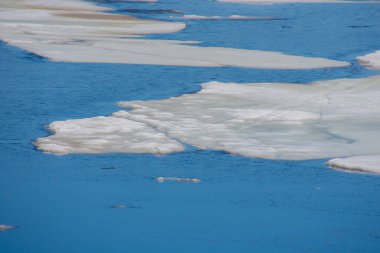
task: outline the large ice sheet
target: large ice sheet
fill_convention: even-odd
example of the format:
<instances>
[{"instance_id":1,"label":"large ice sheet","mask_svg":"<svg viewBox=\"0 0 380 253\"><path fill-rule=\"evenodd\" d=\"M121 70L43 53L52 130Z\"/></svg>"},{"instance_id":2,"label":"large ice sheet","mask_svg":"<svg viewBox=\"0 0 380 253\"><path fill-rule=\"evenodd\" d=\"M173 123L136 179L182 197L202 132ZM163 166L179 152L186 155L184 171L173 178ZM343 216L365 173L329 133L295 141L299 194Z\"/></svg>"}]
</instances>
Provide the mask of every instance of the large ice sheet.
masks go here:
<instances>
[{"instance_id":1,"label":"large ice sheet","mask_svg":"<svg viewBox=\"0 0 380 253\"><path fill-rule=\"evenodd\" d=\"M282 53L217 47L202 47L191 45L187 42L158 40L136 39L136 36L155 33L171 33L179 31L186 27L185 23L139 19L124 15L113 14L98 12L103 9L90 3L77 0L48 1L44 0L5 0L0 2L0 39L6 42L55 61L115 63L196 66L205 66L209 67L230 66L261 68L292 69L302 69L349 66L348 62L337 61L328 59L286 55Z\"/></svg>"},{"instance_id":2,"label":"large ice sheet","mask_svg":"<svg viewBox=\"0 0 380 253\"><path fill-rule=\"evenodd\" d=\"M347 170L358 171L368 172L373 173L380 174L380 155L363 155L359 156L355 156L346 158L339 158L333 159L327 162L328 165L334 167Z\"/></svg>"},{"instance_id":3,"label":"large ice sheet","mask_svg":"<svg viewBox=\"0 0 380 253\"><path fill-rule=\"evenodd\" d=\"M245 156L275 159L293 159L297 160L348 156L380 153L380 110L380 76L361 79L342 79L318 82L306 85L302 84L269 83L251 84L222 83L214 82L204 84L200 92L157 101L132 101L120 102L119 105L129 110L116 112L111 117L138 123L166 136L170 140L192 145L200 149L208 149L224 151ZM76 126L83 121L60 121L60 128L55 127L55 123L49 127L56 135L38 139L36 144L39 149L54 153L61 153L40 145L44 143L60 146L65 145L66 154L82 148L82 133L88 131L86 126L81 125L79 133L76 127L65 128L68 126ZM85 138L95 142L91 145L85 144L86 149L81 153L92 153L98 149L97 141L102 142L105 136L96 132ZM108 117L101 117L93 127L101 129L108 126ZM137 133L133 131L124 133L119 141L128 140ZM102 145L102 152L113 152L113 145ZM148 149L139 149L132 152L155 153ZM151 141L148 136L146 140L139 138L140 142ZM79 140L74 144L71 139ZM174 147L172 152L180 150ZM113 130L106 134L113 135ZM84 119L90 122L94 119ZM125 152L121 148L118 152Z\"/></svg>"}]
</instances>

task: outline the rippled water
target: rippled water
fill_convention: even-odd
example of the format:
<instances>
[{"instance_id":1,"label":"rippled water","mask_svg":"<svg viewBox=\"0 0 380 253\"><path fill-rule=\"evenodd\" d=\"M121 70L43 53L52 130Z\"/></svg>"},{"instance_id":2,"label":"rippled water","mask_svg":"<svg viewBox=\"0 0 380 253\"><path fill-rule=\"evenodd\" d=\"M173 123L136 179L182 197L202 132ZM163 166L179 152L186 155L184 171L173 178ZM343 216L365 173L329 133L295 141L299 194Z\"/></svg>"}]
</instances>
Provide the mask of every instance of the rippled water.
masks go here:
<instances>
[{"instance_id":1,"label":"rippled water","mask_svg":"<svg viewBox=\"0 0 380 253\"><path fill-rule=\"evenodd\" d=\"M201 83L211 80L241 82L303 82L344 77L361 77L380 73L362 67L355 62L355 57L380 49L380 6L371 4L359 5L316 4L268 5L246 5L218 4L212 1L181 1L163 0L159 3L149 4L108 1L101 4L116 6L119 10L132 9L156 9L179 10L188 15L219 15L274 16L276 20L245 21L211 20L186 21L188 28L180 33L149 36L153 38L200 40L206 45L279 51L292 54L323 57L354 62L353 66L333 69L292 71L282 70L262 70L235 68L200 68L107 64L89 64L55 63L4 44L0 45L0 224L17 225L16 230L0 231L0 253L89 252L296 252L378 252L380 247L380 177L367 174L347 173L330 169L324 165L325 160L303 161L277 161L245 158L220 152L202 151L190 147L183 153L165 156L143 155L77 155L57 156L44 154L33 149L32 140L48 134L43 127L51 121L105 115L117 110L115 102L123 100L158 99L198 91ZM201 178L200 184L170 182L160 183L154 180L156 176ZM133 13L139 17L175 20L181 15L172 13L152 14ZM111 208L115 205L125 205L139 208Z\"/></svg>"}]
</instances>

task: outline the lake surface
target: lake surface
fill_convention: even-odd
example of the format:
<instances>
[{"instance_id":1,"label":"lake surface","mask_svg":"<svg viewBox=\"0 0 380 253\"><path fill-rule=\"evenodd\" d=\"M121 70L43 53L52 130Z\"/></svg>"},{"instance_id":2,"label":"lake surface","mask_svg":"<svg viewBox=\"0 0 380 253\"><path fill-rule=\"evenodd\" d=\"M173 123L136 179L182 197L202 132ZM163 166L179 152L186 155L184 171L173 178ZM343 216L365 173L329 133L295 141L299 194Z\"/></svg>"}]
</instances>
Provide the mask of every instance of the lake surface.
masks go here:
<instances>
[{"instance_id":1,"label":"lake surface","mask_svg":"<svg viewBox=\"0 0 380 253\"><path fill-rule=\"evenodd\" d=\"M352 67L312 70L264 70L237 68L202 68L109 64L85 64L53 62L0 42L0 224L17 225L17 229L0 232L0 253L36 253L173 252L239 252L380 252L380 177L368 174L348 173L331 169L324 165L327 160L297 161L278 161L248 158L188 147L183 153L162 156L117 154L99 155L74 155L58 156L45 154L34 149L32 143L35 138L49 135L44 126L53 121L107 115L117 110L116 101L161 99L198 91L201 83L214 80L222 82L291 82L300 83L339 78L356 78L379 74L379 71L365 69L355 61L356 57L380 49L380 5L368 4L317 4L251 5L223 4L212 1L189 0L185 1L162 0L158 3L130 3L119 1L97 1L102 5L115 7L117 13L131 14L125 9L154 9L179 10L188 15L219 15L272 16L274 20L245 21L223 20L183 20L188 26L186 30L173 34L147 36L152 38L202 41L204 46L218 46L275 51L297 55L322 57L353 62ZM199 184L172 182L159 183L153 178L158 177L193 177L203 180ZM134 12L139 17L177 21L181 15L173 13L150 14ZM111 208L123 204L131 208Z\"/></svg>"}]
</instances>

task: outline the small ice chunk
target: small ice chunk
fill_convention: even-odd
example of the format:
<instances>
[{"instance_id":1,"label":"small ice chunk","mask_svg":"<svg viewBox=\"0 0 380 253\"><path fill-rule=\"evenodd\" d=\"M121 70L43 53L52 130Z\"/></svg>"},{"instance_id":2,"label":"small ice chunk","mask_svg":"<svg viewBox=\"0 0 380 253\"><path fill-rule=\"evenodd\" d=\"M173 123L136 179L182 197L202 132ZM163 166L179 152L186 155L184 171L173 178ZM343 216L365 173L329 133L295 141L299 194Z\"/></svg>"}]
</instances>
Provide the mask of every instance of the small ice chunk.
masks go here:
<instances>
[{"instance_id":1,"label":"small ice chunk","mask_svg":"<svg viewBox=\"0 0 380 253\"><path fill-rule=\"evenodd\" d=\"M332 167L336 167L342 169L354 171L359 171L373 173L380 174L380 155L358 155L360 156L355 156L344 158L338 158L332 159L327 162L328 165Z\"/></svg>"},{"instance_id":2,"label":"small ice chunk","mask_svg":"<svg viewBox=\"0 0 380 253\"><path fill-rule=\"evenodd\" d=\"M4 231L14 229L16 228L16 226L6 225L1 225L0 223L0 231Z\"/></svg>"},{"instance_id":3,"label":"small ice chunk","mask_svg":"<svg viewBox=\"0 0 380 253\"><path fill-rule=\"evenodd\" d=\"M377 51L373 53L358 57L357 58L360 62L362 64L370 68L379 69L380 69L380 50Z\"/></svg>"},{"instance_id":4,"label":"small ice chunk","mask_svg":"<svg viewBox=\"0 0 380 253\"><path fill-rule=\"evenodd\" d=\"M171 177L157 177L156 180L161 183L165 182L166 181L184 182L199 183L201 182L201 180L196 178L187 178Z\"/></svg>"}]
</instances>

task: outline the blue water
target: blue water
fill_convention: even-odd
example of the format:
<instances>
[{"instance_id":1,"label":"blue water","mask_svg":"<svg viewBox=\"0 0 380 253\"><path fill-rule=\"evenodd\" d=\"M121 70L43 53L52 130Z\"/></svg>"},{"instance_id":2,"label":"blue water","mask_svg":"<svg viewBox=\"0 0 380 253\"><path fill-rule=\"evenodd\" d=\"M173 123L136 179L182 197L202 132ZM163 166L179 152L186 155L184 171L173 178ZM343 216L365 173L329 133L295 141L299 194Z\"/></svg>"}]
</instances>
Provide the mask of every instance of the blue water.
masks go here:
<instances>
[{"instance_id":1,"label":"blue water","mask_svg":"<svg viewBox=\"0 0 380 253\"><path fill-rule=\"evenodd\" d=\"M45 125L52 121L106 115L118 110L114 103L121 100L158 99L198 91L201 83L212 80L242 82L291 82L302 83L318 80L346 77L353 78L379 74L378 71L365 69L355 62L355 57L380 49L380 5L246 5L218 4L212 1L181 1L163 0L158 4L147 4L112 1L101 3L121 9L178 9L186 14L209 15L228 15L275 16L278 20L262 21L187 21L188 29L175 34L149 36L153 38L200 40L207 45L280 51L297 55L318 56L351 61L354 65L344 68L294 71L282 70L261 70L238 68L199 68L109 64L81 64L53 62L0 42L0 224L18 225L17 229L0 232L0 253L45 253L163 252L167 253L208 252L380 252L380 177L368 174L350 173L333 170L324 165L326 160L300 161L278 161L248 158L210 151L202 151L189 147L186 152L164 156L119 154L99 155L74 155L58 156L45 154L35 150L32 143L35 138L48 135ZM159 183L152 179L158 176L193 177L203 179L200 184L178 183ZM178 14L166 13L153 15L137 14L142 17L169 20ZM111 205L126 204L137 208L116 209Z\"/></svg>"}]
</instances>

